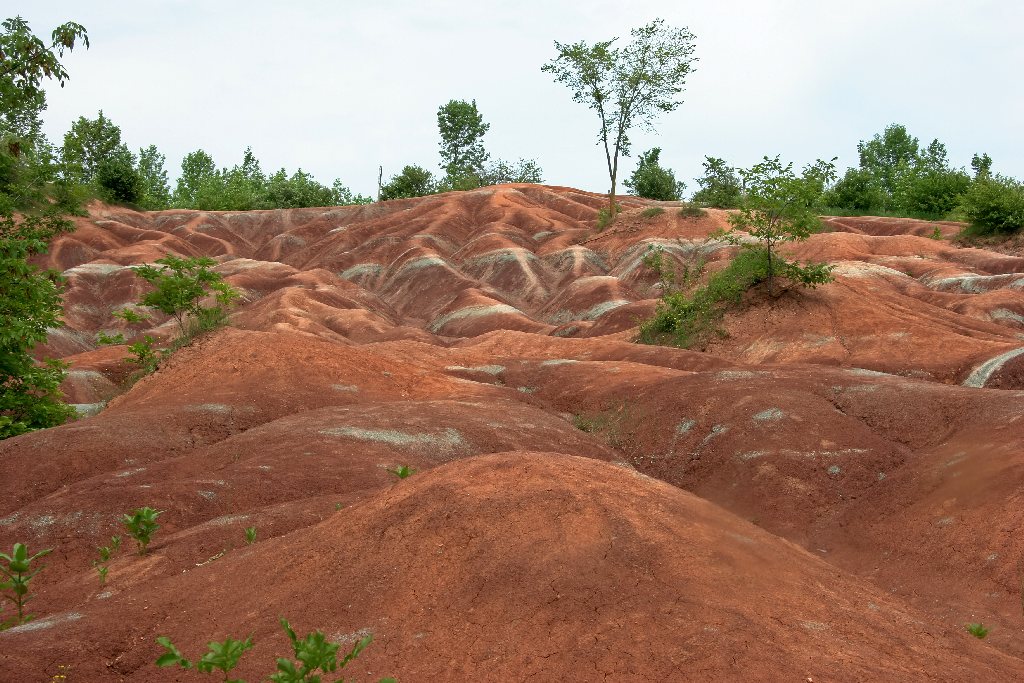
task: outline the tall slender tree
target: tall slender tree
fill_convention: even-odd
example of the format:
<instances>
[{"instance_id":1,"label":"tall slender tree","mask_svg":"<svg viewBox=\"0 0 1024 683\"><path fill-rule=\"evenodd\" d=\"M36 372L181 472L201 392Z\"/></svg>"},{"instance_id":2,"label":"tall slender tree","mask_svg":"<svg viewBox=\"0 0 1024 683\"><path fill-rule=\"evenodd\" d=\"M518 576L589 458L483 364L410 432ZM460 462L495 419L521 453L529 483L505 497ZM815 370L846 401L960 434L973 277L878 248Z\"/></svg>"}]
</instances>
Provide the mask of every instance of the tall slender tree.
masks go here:
<instances>
[{"instance_id":1,"label":"tall slender tree","mask_svg":"<svg viewBox=\"0 0 1024 683\"><path fill-rule=\"evenodd\" d=\"M439 133L441 137L440 152L443 167L446 173L446 184L456 187L468 177L480 174L489 156L483 146L482 139L491 125L484 122L475 101L452 100L439 108L437 117Z\"/></svg>"},{"instance_id":2,"label":"tall slender tree","mask_svg":"<svg viewBox=\"0 0 1024 683\"><path fill-rule=\"evenodd\" d=\"M657 19L646 25L630 31L634 41L621 48L614 47L617 38L589 45L583 41L571 44L554 43L558 56L543 66L541 70L553 74L555 80L569 88L574 100L595 110L599 119L598 143L603 145L610 182L609 211L612 217L616 212L615 196L620 156L628 156L630 149L629 131L635 127L650 131L654 131L654 121L659 114L673 111L682 103L678 98L688 75L694 70L694 35L687 29L666 26L663 19Z\"/></svg>"}]
</instances>

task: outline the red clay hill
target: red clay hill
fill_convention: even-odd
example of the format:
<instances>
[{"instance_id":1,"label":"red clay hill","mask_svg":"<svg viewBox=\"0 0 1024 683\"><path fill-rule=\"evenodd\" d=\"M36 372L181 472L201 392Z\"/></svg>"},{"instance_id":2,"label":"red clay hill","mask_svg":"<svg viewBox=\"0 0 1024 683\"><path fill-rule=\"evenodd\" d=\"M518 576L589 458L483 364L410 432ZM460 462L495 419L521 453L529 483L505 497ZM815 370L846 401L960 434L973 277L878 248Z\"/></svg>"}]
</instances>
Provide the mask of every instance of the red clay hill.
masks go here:
<instances>
[{"instance_id":1,"label":"red clay hill","mask_svg":"<svg viewBox=\"0 0 1024 683\"><path fill-rule=\"evenodd\" d=\"M655 245L680 268L702 254L716 269L732 252L707 237L728 222L725 211L685 218L669 203L657 217L641 215L650 202L626 198L623 217L602 232L595 228L603 197L567 188L510 185L357 207L231 213L176 211L146 213L95 205L41 262L66 276L65 321L39 352L73 364L64 389L83 417L66 425L0 442L0 547L55 548L35 582L34 621L0 633L0 681L91 681L202 681L196 673L154 667L162 634L193 656L209 641L253 634L256 645L234 674L258 681L290 647L276 619L350 643L371 632L375 641L346 670L346 680L455 681L1015 681L1024 673L1024 258L951 244L956 224L873 218L828 218L825 230L792 250L798 257L836 263L836 282L730 312L723 336L702 352L634 344L636 325L653 311L661 289L642 257ZM126 331L112 312L138 301L146 286L130 269L170 253L217 258L217 271L244 294L228 325L183 349L126 391L125 347L97 347L96 333ZM101 589L92 563L127 511L145 505L164 511L148 555L119 552ZM174 321L128 334L171 338ZM992 629L984 641L964 630L973 621ZM401 481L388 471L401 464L416 471ZM256 543L246 545L244 528L257 527Z\"/></svg>"}]
</instances>

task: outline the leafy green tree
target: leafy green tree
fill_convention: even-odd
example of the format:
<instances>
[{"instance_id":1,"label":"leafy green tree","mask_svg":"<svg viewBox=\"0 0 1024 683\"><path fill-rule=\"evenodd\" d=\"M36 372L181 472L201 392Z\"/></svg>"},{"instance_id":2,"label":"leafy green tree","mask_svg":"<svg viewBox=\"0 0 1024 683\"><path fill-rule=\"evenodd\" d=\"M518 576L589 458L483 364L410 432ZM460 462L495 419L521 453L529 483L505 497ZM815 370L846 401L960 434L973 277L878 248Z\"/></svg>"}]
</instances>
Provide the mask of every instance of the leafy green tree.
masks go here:
<instances>
[{"instance_id":1,"label":"leafy green tree","mask_svg":"<svg viewBox=\"0 0 1024 683\"><path fill-rule=\"evenodd\" d=\"M970 186L970 177L962 170L953 169L949 164L946 146L936 139L921 151L910 168L905 170L898 182L893 204L906 212L921 214L944 215L950 212L959 204L962 195Z\"/></svg>"},{"instance_id":2,"label":"leafy green tree","mask_svg":"<svg viewBox=\"0 0 1024 683\"><path fill-rule=\"evenodd\" d=\"M74 22L67 22L53 30L49 45L33 34L27 22L19 16L3 21L0 36L0 134L8 144L31 142L41 137L41 113L46 109L45 94L42 85L45 79L54 79L63 88L70 76L58 59L79 44L90 47L86 28Z\"/></svg>"},{"instance_id":3,"label":"leafy green tree","mask_svg":"<svg viewBox=\"0 0 1024 683\"><path fill-rule=\"evenodd\" d=\"M145 189L144 181L135 167L135 158L126 147L121 146L109 156L101 160L97 166L94 180L101 197L106 201L118 203L136 204L143 198Z\"/></svg>"},{"instance_id":4,"label":"leafy green tree","mask_svg":"<svg viewBox=\"0 0 1024 683\"><path fill-rule=\"evenodd\" d=\"M685 183L676 180L673 171L660 165L659 160L661 149L657 147L641 154L637 168L629 179L624 181L624 185L640 197L664 201L679 201L685 191Z\"/></svg>"},{"instance_id":5,"label":"leafy green tree","mask_svg":"<svg viewBox=\"0 0 1024 683\"><path fill-rule=\"evenodd\" d=\"M200 199L204 193L211 185L219 182L219 174L212 157L204 151L200 149L186 155L182 161L180 173L173 196L173 206L180 208L199 208Z\"/></svg>"},{"instance_id":6,"label":"leafy green tree","mask_svg":"<svg viewBox=\"0 0 1024 683\"><path fill-rule=\"evenodd\" d=\"M115 124L100 110L96 119L81 117L74 122L65 136L61 154L66 171L73 180L86 184L92 183L102 161L126 149L122 142L120 128Z\"/></svg>"},{"instance_id":7,"label":"leafy green tree","mask_svg":"<svg viewBox=\"0 0 1024 683\"><path fill-rule=\"evenodd\" d=\"M265 200L265 208L294 208L337 205L335 191L321 184L300 168L289 177L283 168L268 179Z\"/></svg>"},{"instance_id":8,"label":"leafy green tree","mask_svg":"<svg viewBox=\"0 0 1024 683\"><path fill-rule=\"evenodd\" d=\"M1002 175L997 174L977 178L962 197L962 210L974 229L980 233L1014 233L1024 230L1024 183Z\"/></svg>"},{"instance_id":9,"label":"leafy green tree","mask_svg":"<svg viewBox=\"0 0 1024 683\"><path fill-rule=\"evenodd\" d=\"M537 184L543 182L543 171L535 159L520 159L515 162L509 162L499 159L486 165L479 177L479 186L485 186L509 183L528 183Z\"/></svg>"},{"instance_id":10,"label":"leafy green tree","mask_svg":"<svg viewBox=\"0 0 1024 683\"><path fill-rule=\"evenodd\" d=\"M482 144L482 139L491 125L484 122L475 101L451 100L438 108L437 119L440 136L440 152L443 168L446 174L446 182L454 187L467 177L480 174L489 156Z\"/></svg>"},{"instance_id":11,"label":"leafy green tree","mask_svg":"<svg viewBox=\"0 0 1024 683\"><path fill-rule=\"evenodd\" d=\"M908 133L906 127L900 124L891 124L880 134L875 134L871 140L858 142L857 147L861 169L871 174L878 182L884 194L887 203L882 208L890 208L892 197L896 194L900 177L916 164L920 150L918 139Z\"/></svg>"},{"instance_id":12,"label":"leafy green tree","mask_svg":"<svg viewBox=\"0 0 1024 683\"><path fill-rule=\"evenodd\" d=\"M44 184L47 179L39 170L39 156L47 152L39 128L39 115L45 108L44 80L53 79L63 86L69 75L58 59L78 43L89 45L86 30L72 21L54 29L49 46L34 35L25 21L18 17L5 21L0 36L0 182L0 439L63 423L75 412L61 401L59 387L67 366L57 361L36 362L31 353L34 347L46 341L48 330L61 325L60 275L52 271L41 271L28 260L46 251L49 241L58 234L72 229L72 224L61 215L61 204L50 201Z\"/></svg>"},{"instance_id":13,"label":"leafy green tree","mask_svg":"<svg viewBox=\"0 0 1024 683\"><path fill-rule=\"evenodd\" d=\"M986 153L982 154L973 154L971 162L971 167L974 172L974 178L977 179L991 177L992 158Z\"/></svg>"},{"instance_id":14,"label":"leafy green tree","mask_svg":"<svg viewBox=\"0 0 1024 683\"><path fill-rule=\"evenodd\" d=\"M742 188L741 181L734 168L728 166L724 159L706 156L703 163L704 169L704 175L696 181L700 189L696 191L692 199L694 203L715 208L733 208L738 207L742 197Z\"/></svg>"},{"instance_id":15,"label":"leafy green tree","mask_svg":"<svg viewBox=\"0 0 1024 683\"><path fill-rule=\"evenodd\" d=\"M773 158L766 157L749 169L740 171L745 189L739 211L729 216L732 229L720 235L728 242L739 245L745 249L763 252L765 257L769 295L774 295L774 277L783 276L809 286L830 281L830 267L823 264L801 264L788 261L778 253L778 247L788 242L805 240L821 225L817 212L826 185L835 179L835 163L820 160L806 167L799 175L794 172L792 163L783 165L777 156ZM751 244L739 230L757 240Z\"/></svg>"},{"instance_id":16,"label":"leafy green tree","mask_svg":"<svg viewBox=\"0 0 1024 683\"><path fill-rule=\"evenodd\" d=\"M662 19L657 19L644 26L630 31L634 41L621 49L613 46L617 38L589 45L583 41L572 44L554 43L559 56L543 66L541 70L552 74L556 81L569 88L574 100L595 110L599 119L598 141L604 148L610 183L608 213L613 218L617 211L615 198L619 156L629 156L630 146L629 131L636 126L644 130L653 130L653 122L659 114L673 111L682 103L677 98L688 76L693 70L694 36L685 28L667 27Z\"/></svg>"},{"instance_id":17,"label":"leafy green tree","mask_svg":"<svg viewBox=\"0 0 1024 683\"><path fill-rule=\"evenodd\" d=\"M857 211L868 211L880 209L886 202L884 192L874 176L868 171L858 168L849 168L842 177L830 188L826 191L823 202L826 206Z\"/></svg>"},{"instance_id":18,"label":"leafy green tree","mask_svg":"<svg viewBox=\"0 0 1024 683\"><path fill-rule=\"evenodd\" d=\"M210 257L180 257L170 254L155 261L156 266L150 264L134 267L134 272L155 288L143 297L140 304L154 308L175 319L182 337L187 334L186 322L191 316L204 327L223 318L226 308L240 294L223 281L221 275L209 269L217 263ZM210 295L215 297L218 306L204 307L201 302Z\"/></svg>"},{"instance_id":19,"label":"leafy green tree","mask_svg":"<svg viewBox=\"0 0 1024 683\"><path fill-rule=\"evenodd\" d=\"M142 196L137 202L141 208L154 211L166 209L170 207L170 190L167 172L164 167L166 158L154 144L139 150L138 160L136 170L142 184Z\"/></svg>"},{"instance_id":20,"label":"leafy green tree","mask_svg":"<svg viewBox=\"0 0 1024 683\"><path fill-rule=\"evenodd\" d=\"M432 174L424 168L414 165L406 165L401 172L392 177L386 184L381 187L380 196L381 201L422 196L434 193L437 188Z\"/></svg>"}]
</instances>

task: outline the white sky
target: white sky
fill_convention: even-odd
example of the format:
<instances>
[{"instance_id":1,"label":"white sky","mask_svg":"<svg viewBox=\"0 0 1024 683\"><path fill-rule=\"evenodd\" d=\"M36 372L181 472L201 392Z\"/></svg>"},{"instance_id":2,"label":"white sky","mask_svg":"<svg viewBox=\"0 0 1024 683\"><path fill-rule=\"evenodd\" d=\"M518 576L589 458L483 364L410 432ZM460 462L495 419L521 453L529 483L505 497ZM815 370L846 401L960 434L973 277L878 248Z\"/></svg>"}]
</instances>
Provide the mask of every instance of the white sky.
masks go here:
<instances>
[{"instance_id":1,"label":"white sky","mask_svg":"<svg viewBox=\"0 0 1024 683\"><path fill-rule=\"evenodd\" d=\"M155 143L166 156L173 179L186 152L202 147L223 167L237 163L248 144L267 170L302 168L328 184L337 176L355 191L373 195L380 163L386 178L408 163L438 167L436 109L450 99L475 99L491 129L484 140L493 157L538 159L547 182L606 192L608 183L602 152L596 145L597 117L539 68L554 55L553 43L628 37L629 29L658 17L694 32L699 62L685 89L683 106L659 119L658 134L634 134L634 157L621 163L620 179L632 171L638 151L661 145L663 162L694 190L704 154L724 157L734 165L748 166L767 153L800 163L839 155L840 168L856 164L856 143L899 121L924 143L936 137L946 143L954 165L967 165L973 152L989 152L997 171L1024 178L1024 88L1019 87L1024 59L1024 3L1014 0L933 1L915 0L608 1L526 0L366 0L354 1L40 0L0 12L22 14L39 36L68 19L87 27L93 47L65 57L71 79L65 88L50 87L44 132L58 144L73 119L105 110L133 149Z\"/></svg>"}]
</instances>

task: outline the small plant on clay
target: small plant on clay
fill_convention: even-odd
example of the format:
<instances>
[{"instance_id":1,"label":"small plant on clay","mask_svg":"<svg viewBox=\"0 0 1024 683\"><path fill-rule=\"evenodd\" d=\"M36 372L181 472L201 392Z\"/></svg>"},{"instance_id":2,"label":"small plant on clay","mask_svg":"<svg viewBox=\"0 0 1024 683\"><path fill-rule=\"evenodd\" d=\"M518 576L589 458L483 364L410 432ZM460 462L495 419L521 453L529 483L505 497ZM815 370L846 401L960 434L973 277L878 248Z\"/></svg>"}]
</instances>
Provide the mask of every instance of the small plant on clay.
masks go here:
<instances>
[{"instance_id":1,"label":"small plant on clay","mask_svg":"<svg viewBox=\"0 0 1024 683\"><path fill-rule=\"evenodd\" d=\"M387 471L392 474L396 476L400 479L405 479L412 475L416 470L408 465L400 465L393 469L388 469Z\"/></svg>"},{"instance_id":2,"label":"small plant on clay","mask_svg":"<svg viewBox=\"0 0 1024 683\"><path fill-rule=\"evenodd\" d=\"M245 535L246 543L250 545L255 542L257 533L256 526L245 528Z\"/></svg>"},{"instance_id":3,"label":"small plant on clay","mask_svg":"<svg viewBox=\"0 0 1024 683\"><path fill-rule=\"evenodd\" d=\"M661 207L653 206L645 209L641 212L641 216L646 219L653 218L664 213L666 211Z\"/></svg>"},{"instance_id":4,"label":"small plant on clay","mask_svg":"<svg viewBox=\"0 0 1024 683\"><path fill-rule=\"evenodd\" d=\"M121 520L130 536L136 540L139 554L144 555L151 540L152 534L161 526L156 523L156 519L162 512L149 507L143 507L137 509L130 514L123 515Z\"/></svg>"},{"instance_id":5,"label":"small plant on clay","mask_svg":"<svg viewBox=\"0 0 1024 683\"><path fill-rule=\"evenodd\" d=\"M930 237L931 239L936 240L943 240L942 230L937 226L934 229Z\"/></svg>"},{"instance_id":6,"label":"small plant on clay","mask_svg":"<svg viewBox=\"0 0 1024 683\"><path fill-rule=\"evenodd\" d=\"M253 647L253 641L251 636L244 641L228 638L222 642L212 641L208 643L208 651L195 663L184 657L180 651L169 638L161 636L157 638L157 643L164 647L166 652L156 660L156 665L160 667L179 666L185 669L194 669L202 673L212 673L217 670L223 673L225 683L246 683L241 679L229 679L229 672L236 667L243 654Z\"/></svg>"},{"instance_id":7,"label":"small plant on clay","mask_svg":"<svg viewBox=\"0 0 1024 683\"><path fill-rule=\"evenodd\" d=\"M1 630L30 621L34 616L25 613L25 606L32 598L29 592L29 585L33 578L41 571L42 567L33 569L32 563L50 553L52 549L44 550L30 556L26 545L22 543L15 543L11 555L0 553L0 571L6 580L0 583L0 590L4 591L3 597L9 600L16 606L16 616L0 623Z\"/></svg>"},{"instance_id":8,"label":"small plant on clay","mask_svg":"<svg viewBox=\"0 0 1024 683\"><path fill-rule=\"evenodd\" d=\"M965 625L966 630L973 636L979 639L984 639L991 630L980 623L970 623Z\"/></svg>"},{"instance_id":9,"label":"small plant on clay","mask_svg":"<svg viewBox=\"0 0 1024 683\"><path fill-rule=\"evenodd\" d=\"M277 672L267 679L273 683L320 683L321 678L316 672L330 673L343 668L360 654L372 641L372 634L361 638L348 653L339 660L337 655L341 644L328 642L322 631L314 631L303 638L299 639L287 620L282 617L280 622L291 642L294 656L300 664L294 663L285 658L277 658ZM378 683L396 683L394 678L381 679ZM343 679L338 679L337 683L343 683Z\"/></svg>"},{"instance_id":10,"label":"small plant on clay","mask_svg":"<svg viewBox=\"0 0 1024 683\"><path fill-rule=\"evenodd\" d=\"M94 560L93 565L96 569L99 576L100 584L100 588L105 585L109 569L106 565L112 556L120 547L121 540L120 536L112 536L110 545L98 547L99 560Z\"/></svg>"}]
</instances>

